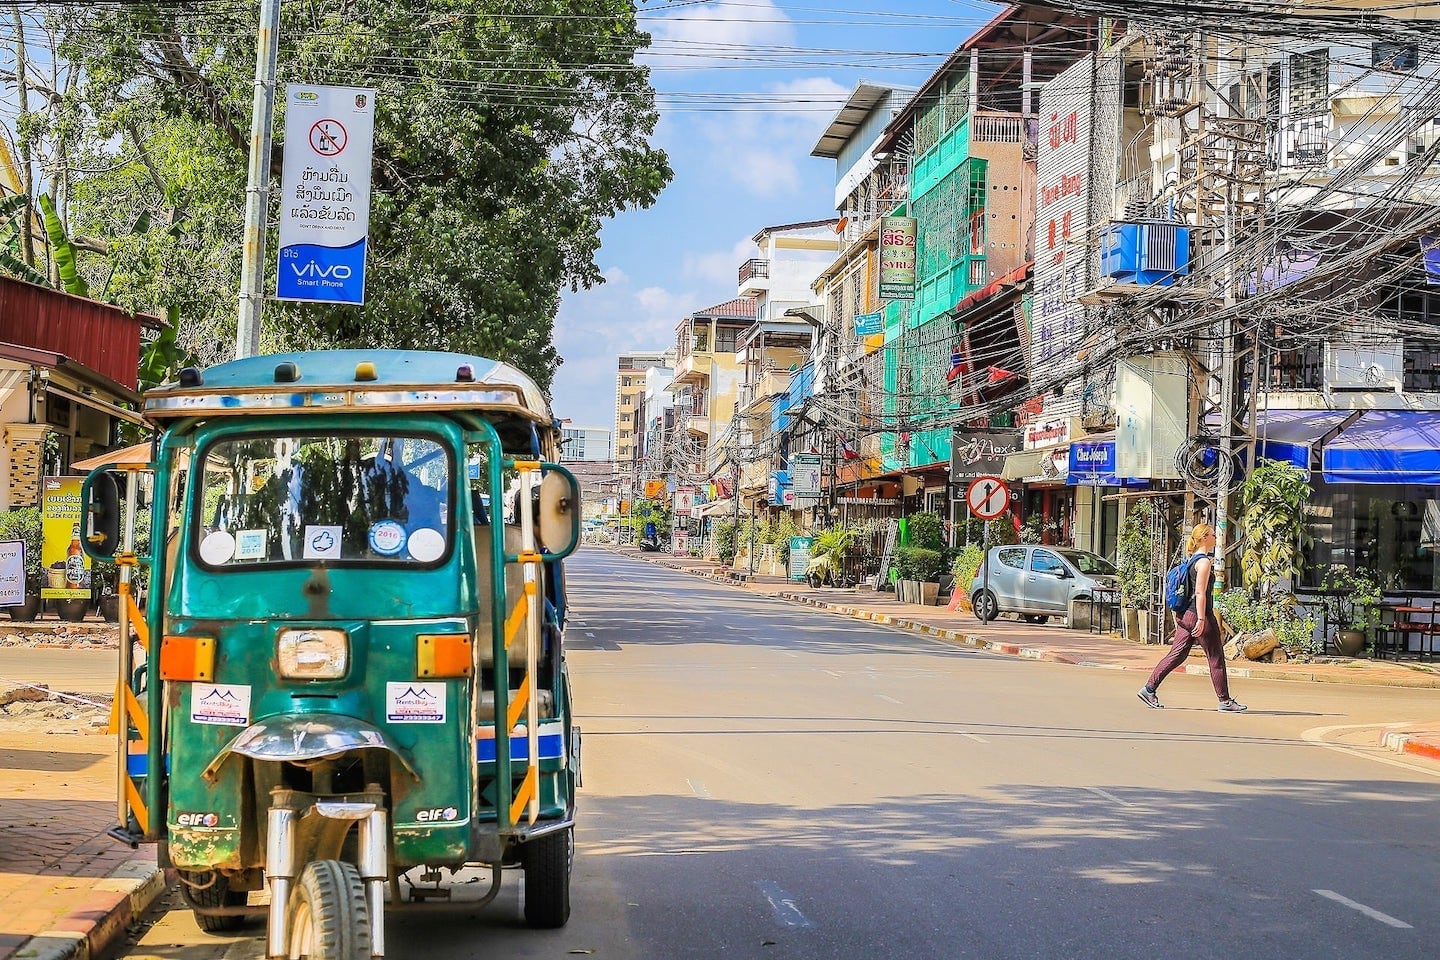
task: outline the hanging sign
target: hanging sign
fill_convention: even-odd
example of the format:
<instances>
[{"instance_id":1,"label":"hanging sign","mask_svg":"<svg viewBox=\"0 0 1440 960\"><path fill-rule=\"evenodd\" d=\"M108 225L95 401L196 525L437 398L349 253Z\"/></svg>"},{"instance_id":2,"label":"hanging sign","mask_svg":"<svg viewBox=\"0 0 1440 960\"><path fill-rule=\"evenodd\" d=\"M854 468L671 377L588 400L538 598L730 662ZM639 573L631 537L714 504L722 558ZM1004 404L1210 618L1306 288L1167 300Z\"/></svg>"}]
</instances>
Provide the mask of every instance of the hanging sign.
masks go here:
<instances>
[{"instance_id":1,"label":"hanging sign","mask_svg":"<svg viewBox=\"0 0 1440 960\"><path fill-rule=\"evenodd\" d=\"M295 301L364 304L373 139L374 93L372 89L288 84L279 229L277 299Z\"/></svg>"},{"instance_id":2,"label":"hanging sign","mask_svg":"<svg viewBox=\"0 0 1440 960\"><path fill-rule=\"evenodd\" d=\"M879 282L878 294L881 299L914 300L917 280L917 219L912 217L882 217L880 227L879 257L880 263L878 274Z\"/></svg>"},{"instance_id":3,"label":"hanging sign","mask_svg":"<svg viewBox=\"0 0 1440 960\"><path fill-rule=\"evenodd\" d=\"M856 336L862 337L875 335L883 332L883 314L879 312L860 314L856 315L854 319Z\"/></svg>"},{"instance_id":4,"label":"hanging sign","mask_svg":"<svg viewBox=\"0 0 1440 960\"><path fill-rule=\"evenodd\" d=\"M678 517L687 517L692 514L695 504L695 489L690 487L681 487L675 491L673 505L673 514Z\"/></svg>"}]
</instances>

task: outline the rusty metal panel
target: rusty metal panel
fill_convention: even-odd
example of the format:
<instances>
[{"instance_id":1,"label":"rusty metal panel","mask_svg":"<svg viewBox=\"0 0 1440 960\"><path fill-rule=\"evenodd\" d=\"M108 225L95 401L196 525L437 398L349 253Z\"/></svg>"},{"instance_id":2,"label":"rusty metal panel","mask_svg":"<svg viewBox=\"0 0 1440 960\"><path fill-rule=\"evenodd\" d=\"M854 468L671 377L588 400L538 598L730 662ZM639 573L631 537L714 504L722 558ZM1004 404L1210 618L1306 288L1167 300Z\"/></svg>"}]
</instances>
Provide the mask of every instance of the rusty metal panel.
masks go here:
<instances>
[{"instance_id":1,"label":"rusty metal panel","mask_svg":"<svg viewBox=\"0 0 1440 960\"><path fill-rule=\"evenodd\" d=\"M0 340L60 354L132 390L136 388L141 328L145 321L116 307L5 277L0 277Z\"/></svg>"}]
</instances>

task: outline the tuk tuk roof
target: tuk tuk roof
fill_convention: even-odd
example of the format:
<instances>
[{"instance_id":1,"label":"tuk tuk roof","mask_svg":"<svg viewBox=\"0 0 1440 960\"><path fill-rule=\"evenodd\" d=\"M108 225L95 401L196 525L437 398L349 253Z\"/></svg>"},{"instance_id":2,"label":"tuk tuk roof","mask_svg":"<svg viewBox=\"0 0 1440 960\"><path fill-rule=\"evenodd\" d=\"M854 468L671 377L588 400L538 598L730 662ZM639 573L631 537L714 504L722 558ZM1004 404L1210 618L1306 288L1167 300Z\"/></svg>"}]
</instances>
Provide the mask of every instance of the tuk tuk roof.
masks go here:
<instances>
[{"instance_id":1,"label":"tuk tuk roof","mask_svg":"<svg viewBox=\"0 0 1440 960\"><path fill-rule=\"evenodd\" d=\"M241 415L264 411L275 413L328 413L415 412L431 410L473 410L491 415L506 414L546 426L553 422L548 400L532 379L511 365L483 357L446 352L375 349L298 352L251 357L196 370L183 370L179 380L147 391L143 396L145 418L157 422L179 418Z\"/></svg>"}]
</instances>

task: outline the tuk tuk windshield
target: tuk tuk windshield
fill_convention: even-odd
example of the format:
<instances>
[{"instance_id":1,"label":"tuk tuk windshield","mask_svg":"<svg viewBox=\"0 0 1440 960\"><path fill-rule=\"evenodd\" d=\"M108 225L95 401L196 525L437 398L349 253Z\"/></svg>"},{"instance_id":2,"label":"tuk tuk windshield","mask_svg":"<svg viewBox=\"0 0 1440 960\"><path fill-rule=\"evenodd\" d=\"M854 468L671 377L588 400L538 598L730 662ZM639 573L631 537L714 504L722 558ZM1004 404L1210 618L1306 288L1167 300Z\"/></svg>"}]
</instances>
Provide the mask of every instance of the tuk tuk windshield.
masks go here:
<instances>
[{"instance_id":1,"label":"tuk tuk windshield","mask_svg":"<svg viewBox=\"0 0 1440 960\"><path fill-rule=\"evenodd\" d=\"M453 461L444 445L436 438L346 434L335 436L298 435L220 440L210 445L195 462L204 469L203 498L194 511L199 560L207 567L226 568L311 561L433 565L449 550Z\"/></svg>"}]
</instances>

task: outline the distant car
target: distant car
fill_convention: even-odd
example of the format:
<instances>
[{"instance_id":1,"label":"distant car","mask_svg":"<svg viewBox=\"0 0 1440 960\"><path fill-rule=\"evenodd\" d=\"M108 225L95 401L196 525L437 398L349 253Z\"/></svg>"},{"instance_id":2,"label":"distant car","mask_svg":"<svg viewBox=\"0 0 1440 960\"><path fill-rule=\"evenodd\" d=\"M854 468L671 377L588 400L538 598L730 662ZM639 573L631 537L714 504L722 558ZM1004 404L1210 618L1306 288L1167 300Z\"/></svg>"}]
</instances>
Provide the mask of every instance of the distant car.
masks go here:
<instances>
[{"instance_id":1,"label":"distant car","mask_svg":"<svg viewBox=\"0 0 1440 960\"><path fill-rule=\"evenodd\" d=\"M1117 589L1115 566L1095 554L1075 549L1045 546L1013 545L991 548L985 564L969 588L975 615L983 622L991 621L1002 613L1016 613L1032 623L1044 623L1052 616L1068 616L1070 600L1089 599L1097 592L1109 592Z\"/></svg>"}]
</instances>

